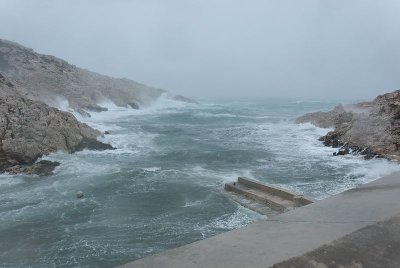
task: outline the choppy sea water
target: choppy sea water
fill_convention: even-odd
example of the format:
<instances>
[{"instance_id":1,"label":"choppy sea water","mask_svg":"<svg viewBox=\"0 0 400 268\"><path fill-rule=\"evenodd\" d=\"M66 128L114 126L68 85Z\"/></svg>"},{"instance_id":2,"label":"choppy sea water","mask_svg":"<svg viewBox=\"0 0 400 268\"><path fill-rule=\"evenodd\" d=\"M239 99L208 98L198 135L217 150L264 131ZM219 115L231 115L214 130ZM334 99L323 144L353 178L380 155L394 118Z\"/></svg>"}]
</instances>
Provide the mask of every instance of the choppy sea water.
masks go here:
<instances>
[{"instance_id":1,"label":"choppy sea water","mask_svg":"<svg viewBox=\"0 0 400 268\"><path fill-rule=\"evenodd\" d=\"M308 124L295 125L291 120L298 116L311 111L332 109L336 102L319 102L283 100L236 101L204 100L198 105L181 103L162 98L151 107L139 111L116 107L108 102L109 112L95 113L88 119L82 119L92 126L112 132L101 139L112 144L118 150L101 152L84 151L72 155L57 153L44 158L62 162L52 177L37 177L0 175L0 267L112 267L158 252L202 239L261 220L263 216L242 207L221 193L224 183L242 175L290 189L320 199L373 180L400 169L398 165L381 159L365 160L357 156L332 157L334 149L325 147L317 139L328 131ZM78 200L75 195L77 191L83 191L86 197Z\"/></svg>"}]
</instances>

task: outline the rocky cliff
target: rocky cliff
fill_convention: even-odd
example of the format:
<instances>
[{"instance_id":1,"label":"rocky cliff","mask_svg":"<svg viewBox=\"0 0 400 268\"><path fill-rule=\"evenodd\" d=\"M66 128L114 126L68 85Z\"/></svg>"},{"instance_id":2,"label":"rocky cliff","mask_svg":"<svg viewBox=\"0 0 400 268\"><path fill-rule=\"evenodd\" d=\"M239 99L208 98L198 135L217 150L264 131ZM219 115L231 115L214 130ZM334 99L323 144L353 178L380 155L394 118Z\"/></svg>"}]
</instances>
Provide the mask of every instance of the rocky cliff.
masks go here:
<instances>
[{"instance_id":1,"label":"rocky cliff","mask_svg":"<svg viewBox=\"0 0 400 268\"><path fill-rule=\"evenodd\" d=\"M384 157L389 159L400 160L400 90L376 97L373 101L360 103L351 105L340 105L328 112L319 112L307 114L296 119L296 123L302 123L309 122L323 128L332 127L335 129L319 139L327 146L331 146L337 148L341 148L340 153L346 153L352 151L362 153L368 158L376 156Z\"/></svg>"},{"instance_id":2,"label":"rocky cliff","mask_svg":"<svg viewBox=\"0 0 400 268\"><path fill-rule=\"evenodd\" d=\"M0 39L0 72L10 78L17 80L27 91L31 99L39 100L46 103L51 106L57 106L60 100L67 100L71 108L84 115L89 115L87 111L103 111L107 109L98 104L109 99L118 106L130 107L136 109L140 107L148 105L155 101L162 94L167 94L170 98L187 102L193 102L185 97L172 95L164 90L154 88L126 79L118 79L99 74L83 69L79 68L53 56L39 54L32 50L16 43Z\"/></svg>"},{"instance_id":3,"label":"rocky cliff","mask_svg":"<svg viewBox=\"0 0 400 268\"><path fill-rule=\"evenodd\" d=\"M22 173L45 175L49 175L57 164L49 161L42 161L35 163L41 156L60 150L72 153L73 152L87 148L92 149L112 149L111 145L103 144L95 139L102 133L80 122L71 114L49 106L44 103L27 98L30 96L29 90L6 78L0 72L0 172Z\"/></svg>"}]
</instances>

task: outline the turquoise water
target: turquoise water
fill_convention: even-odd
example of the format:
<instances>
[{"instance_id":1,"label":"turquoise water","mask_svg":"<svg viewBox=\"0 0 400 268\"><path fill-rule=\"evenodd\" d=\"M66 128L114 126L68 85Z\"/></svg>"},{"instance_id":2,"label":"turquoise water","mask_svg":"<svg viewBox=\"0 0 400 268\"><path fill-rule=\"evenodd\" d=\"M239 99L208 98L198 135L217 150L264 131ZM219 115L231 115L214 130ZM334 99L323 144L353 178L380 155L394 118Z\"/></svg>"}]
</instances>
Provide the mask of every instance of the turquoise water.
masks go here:
<instances>
[{"instance_id":1,"label":"turquoise water","mask_svg":"<svg viewBox=\"0 0 400 268\"><path fill-rule=\"evenodd\" d=\"M96 113L89 119L82 119L92 126L112 132L101 139L114 145L118 150L101 152L85 151L71 155L57 153L45 158L59 161L63 164L57 168L54 177L36 177L0 175L0 267L110 267L121 264L164 250L182 245L249 224L265 217L239 206L221 193L224 183L243 175L294 190L321 199L369 181L399 169L397 165L381 160L365 161L358 156L332 157L334 149L323 147L317 138L328 131L308 124L298 125L291 122L292 118L310 111L327 110L335 106L335 102L316 102L284 100L235 101L205 100L198 105L181 103L161 98L154 106L138 111L116 107L107 102L108 112ZM75 199L76 191L84 191L85 199Z\"/></svg>"}]
</instances>

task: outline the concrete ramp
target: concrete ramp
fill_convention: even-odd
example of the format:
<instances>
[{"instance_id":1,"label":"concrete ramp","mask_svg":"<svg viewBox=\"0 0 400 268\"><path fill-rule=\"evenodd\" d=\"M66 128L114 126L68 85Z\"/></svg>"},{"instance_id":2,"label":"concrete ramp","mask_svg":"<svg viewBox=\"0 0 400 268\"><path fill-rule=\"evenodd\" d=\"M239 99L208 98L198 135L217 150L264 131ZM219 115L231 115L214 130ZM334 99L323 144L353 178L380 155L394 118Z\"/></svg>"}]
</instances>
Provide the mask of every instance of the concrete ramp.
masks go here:
<instances>
[{"instance_id":1,"label":"concrete ramp","mask_svg":"<svg viewBox=\"0 0 400 268\"><path fill-rule=\"evenodd\" d=\"M237 182L226 183L224 190L235 193L252 200L258 203L268 207L277 212L282 213L297 207L299 207L313 203L313 200L302 195L294 193L284 189L271 185L259 182L258 181L243 177L239 177ZM258 212L262 213L257 206L249 204L248 202L244 203L235 198L235 201L237 201L243 205Z\"/></svg>"}]
</instances>

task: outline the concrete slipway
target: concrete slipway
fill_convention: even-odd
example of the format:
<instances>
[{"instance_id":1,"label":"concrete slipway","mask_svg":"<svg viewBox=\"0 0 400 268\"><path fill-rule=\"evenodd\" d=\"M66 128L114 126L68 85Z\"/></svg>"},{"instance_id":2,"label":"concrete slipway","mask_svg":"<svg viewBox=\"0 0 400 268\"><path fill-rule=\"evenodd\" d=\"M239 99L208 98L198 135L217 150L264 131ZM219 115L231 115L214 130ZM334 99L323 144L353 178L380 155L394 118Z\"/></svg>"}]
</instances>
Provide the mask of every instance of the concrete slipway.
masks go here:
<instances>
[{"instance_id":1,"label":"concrete slipway","mask_svg":"<svg viewBox=\"0 0 400 268\"><path fill-rule=\"evenodd\" d=\"M400 173L394 173L380 179L315 203L275 216L263 221L257 222L243 228L224 233L207 239L141 259L127 264L121 267L163 267L167 268L206 267L230 267L270 267L275 264L306 253L362 228L393 217L400 214ZM359 243L366 243L363 239L358 239ZM374 236L376 240L380 236Z\"/></svg>"}]
</instances>

